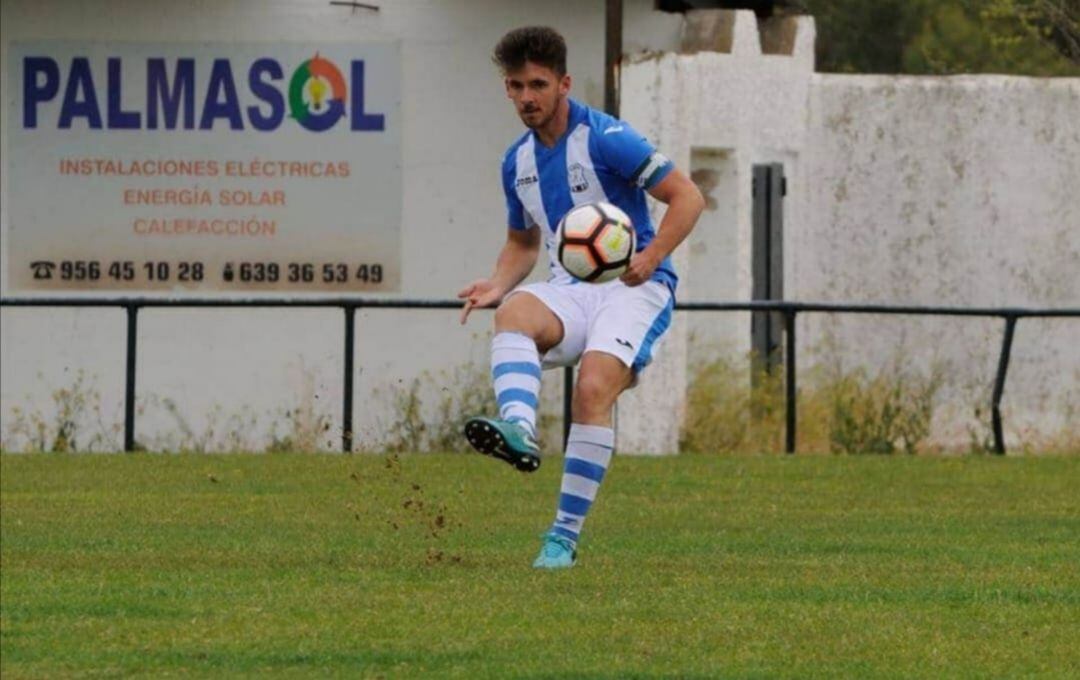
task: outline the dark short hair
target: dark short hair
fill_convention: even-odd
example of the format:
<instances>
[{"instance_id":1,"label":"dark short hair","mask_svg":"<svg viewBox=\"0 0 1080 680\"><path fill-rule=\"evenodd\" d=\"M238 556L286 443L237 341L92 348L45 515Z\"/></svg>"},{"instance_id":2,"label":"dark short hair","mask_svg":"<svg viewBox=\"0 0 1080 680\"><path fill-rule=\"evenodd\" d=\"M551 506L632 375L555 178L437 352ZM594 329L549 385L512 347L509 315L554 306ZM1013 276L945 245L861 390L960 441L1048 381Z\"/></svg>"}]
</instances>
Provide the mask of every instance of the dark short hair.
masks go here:
<instances>
[{"instance_id":1,"label":"dark short hair","mask_svg":"<svg viewBox=\"0 0 1080 680\"><path fill-rule=\"evenodd\" d=\"M519 69L529 62L549 68L560 76L566 74L566 44L562 36L551 27L528 26L512 30L503 36L494 49L492 59L504 74Z\"/></svg>"}]
</instances>

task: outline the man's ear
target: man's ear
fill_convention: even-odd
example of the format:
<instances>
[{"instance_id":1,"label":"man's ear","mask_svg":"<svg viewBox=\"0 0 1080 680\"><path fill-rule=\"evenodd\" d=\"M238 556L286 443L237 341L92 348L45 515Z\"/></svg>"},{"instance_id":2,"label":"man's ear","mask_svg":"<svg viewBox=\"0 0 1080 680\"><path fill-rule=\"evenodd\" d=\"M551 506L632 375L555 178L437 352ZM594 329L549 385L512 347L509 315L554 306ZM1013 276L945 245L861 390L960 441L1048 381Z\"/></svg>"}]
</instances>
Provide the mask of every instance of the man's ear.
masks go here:
<instances>
[{"instance_id":1,"label":"man's ear","mask_svg":"<svg viewBox=\"0 0 1080 680\"><path fill-rule=\"evenodd\" d=\"M572 79L570 74L565 74L560 80L559 87L560 93L564 95L568 94L570 92L572 85Z\"/></svg>"}]
</instances>

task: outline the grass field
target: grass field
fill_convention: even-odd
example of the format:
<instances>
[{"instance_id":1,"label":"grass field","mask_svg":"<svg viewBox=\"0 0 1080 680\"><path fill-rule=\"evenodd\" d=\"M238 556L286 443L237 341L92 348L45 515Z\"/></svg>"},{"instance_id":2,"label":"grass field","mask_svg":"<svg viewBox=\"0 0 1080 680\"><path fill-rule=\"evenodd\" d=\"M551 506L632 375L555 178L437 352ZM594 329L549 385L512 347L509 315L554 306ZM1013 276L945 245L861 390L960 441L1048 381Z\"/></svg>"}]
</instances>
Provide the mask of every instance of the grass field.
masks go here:
<instances>
[{"instance_id":1,"label":"grass field","mask_svg":"<svg viewBox=\"0 0 1080 680\"><path fill-rule=\"evenodd\" d=\"M388 677L798 677L1079 676L1080 660L1080 458L778 457L683 456L675 459L617 459L586 526L578 567L562 573L535 573L529 566L552 514L561 460L551 460L533 477L476 456L144 455L5 455L0 458L0 670L4 678L135 675L257 676L272 671L293 676Z\"/></svg>"}]
</instances>

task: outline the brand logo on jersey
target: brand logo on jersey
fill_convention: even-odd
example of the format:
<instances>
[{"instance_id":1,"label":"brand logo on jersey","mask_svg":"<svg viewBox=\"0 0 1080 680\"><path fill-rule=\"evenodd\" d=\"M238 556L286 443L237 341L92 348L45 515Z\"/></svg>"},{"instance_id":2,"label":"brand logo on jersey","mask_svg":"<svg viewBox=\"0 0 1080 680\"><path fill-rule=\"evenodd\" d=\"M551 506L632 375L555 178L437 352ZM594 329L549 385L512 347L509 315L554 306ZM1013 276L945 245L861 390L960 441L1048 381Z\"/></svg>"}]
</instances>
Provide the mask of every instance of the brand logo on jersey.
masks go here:
<instances>
[{"instance_id":1,"label":"brand logo on jersey","mask_svg":"<svg viewBox=\"0 0 1080 680\"><path fill-rule=\"evenodd\" d=\"M633 344L628 341L624 340L620 338L615 338L615 341L619 344L624 346L630 349L633 349Z\"/></svg>"},{"instance_id":2,"label":"brand logo on jersey","mask_svg":"<svg viewBox=\"0 0 1080 680\"><path fill-rule=\"evenodd\" d=\"M112 56L94 68L91 57L74 57L69 64L49 56L27 56L22 59L21 123L25 130L54 125L56 129L72 129L82 120L88 130L213 130L220 119L230 130L274 131L289 117L308 130L322 133L346 118L351 131L384 131L385 115L365 112L365 60L353 60L348 63L348 82L338 66L317 53L296 67L284 89L285 67L276 59L264 56L250 61L226 58L207 59L150 57L143 59ZM124 102L142 99L142 107L124 108ZM135 96L124 96L125 86L135 89Z\"/></svg>"},{"instance_id":3,"label":"brand logo on jersey","mask_svg":"<svg viewBox=\"0 0 1080 680\"><path fill-rule=\"evenodd\" d=\"M580 193L586 191L589 187L588 182L585 176L585 171L583 166L577 162L568 167L569 180L571 191L575 193Z\"/></svg>"},{"instance_id":4,"label":"brand logo on jersey","mask_svg":"<svg viewBox=\"0 0 1080 680\"><path fill-rule=\"evenodd\" d=\"M536 183L539 181L537 175L528 175L530 176L520 177L516 180L515 185L518 188Z\"/></svg>"}]
</instances>

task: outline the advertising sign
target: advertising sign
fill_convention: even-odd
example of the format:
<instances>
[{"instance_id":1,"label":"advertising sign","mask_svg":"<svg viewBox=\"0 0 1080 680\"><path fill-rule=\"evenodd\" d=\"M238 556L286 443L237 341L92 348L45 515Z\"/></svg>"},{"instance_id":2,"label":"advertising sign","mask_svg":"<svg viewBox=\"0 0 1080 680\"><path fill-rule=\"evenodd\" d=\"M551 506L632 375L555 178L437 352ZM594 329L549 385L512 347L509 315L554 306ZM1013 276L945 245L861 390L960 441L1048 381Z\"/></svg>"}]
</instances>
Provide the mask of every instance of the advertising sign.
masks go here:
<instances>
[{"instance_id":1,"label":"advertising sign","mask_svg":"<svg viewBox=\"0 0 1080 680\"><path fill-rule=\"evenodd\" d=\"M8 54L7 161L9 234L6 270L11 291L76 290L195 293L245 291L395 291L400 283L401 170L400 51L397 43L242 44L14 42Z\"/></svg>"}]
</instances>

